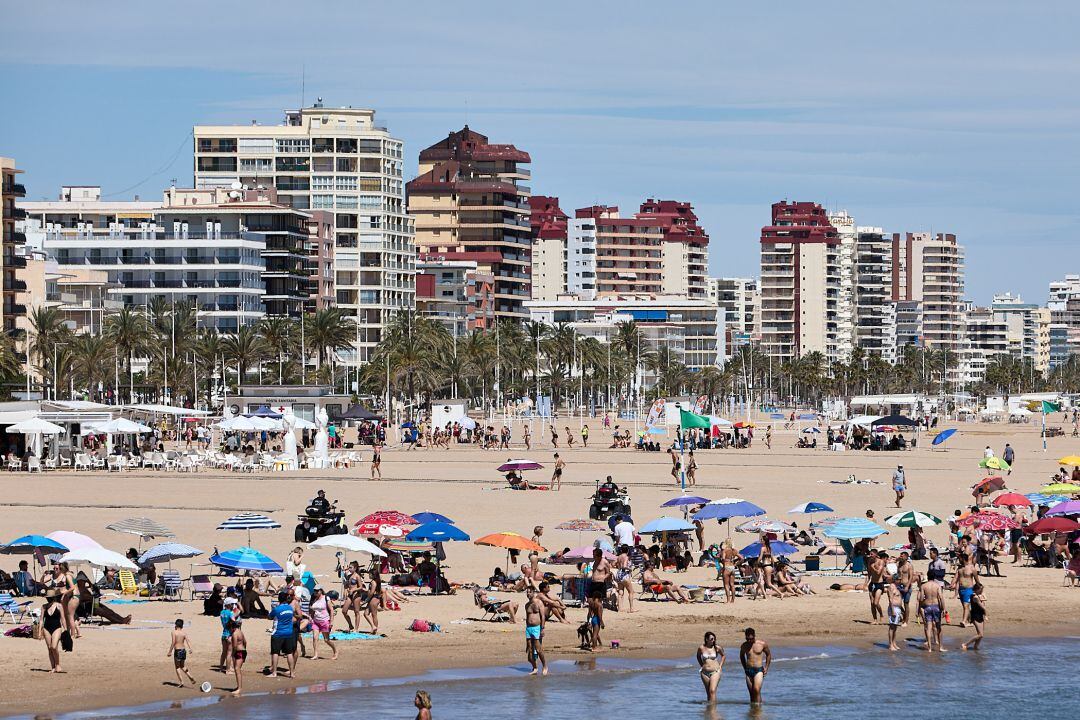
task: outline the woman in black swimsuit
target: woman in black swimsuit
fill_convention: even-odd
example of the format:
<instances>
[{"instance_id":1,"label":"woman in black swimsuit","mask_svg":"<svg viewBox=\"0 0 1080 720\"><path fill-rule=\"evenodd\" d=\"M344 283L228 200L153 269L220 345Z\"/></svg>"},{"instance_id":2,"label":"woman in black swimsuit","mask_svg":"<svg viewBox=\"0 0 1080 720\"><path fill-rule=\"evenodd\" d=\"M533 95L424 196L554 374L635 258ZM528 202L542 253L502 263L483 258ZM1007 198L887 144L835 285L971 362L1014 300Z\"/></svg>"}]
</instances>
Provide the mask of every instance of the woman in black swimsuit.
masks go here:
<instances>
[{"instance_id":1,"label":"woman in black swimsuit","mask_svg":"<svg viewBox=\"0 0 1080 720\"><path fill-rule=\"evenodd\" d=\"M986 599L983 593L984 589L981 583L977 581L973 587L973 593L970 604L969 616L976 633L975 637L960 646L965 650L978 650L983 639L984 635L984 625L986 617Z\"/></svg>"},{"instance_id":2,"label":"woman in black swimsuit","mask_svg":"<svg viewBox=\"0 0 1080 720\"><path fill-rule=\"evenodd\" d=\"M60 589L54 588L48 594L46 603L42 611L42 621L43 637L47 645L47 650L51 668L50 672L57 673L62 672L60 665L60 637L67 628L67 621L64 608L60 601L61 595Z\"/></svg>"}]
</instances>

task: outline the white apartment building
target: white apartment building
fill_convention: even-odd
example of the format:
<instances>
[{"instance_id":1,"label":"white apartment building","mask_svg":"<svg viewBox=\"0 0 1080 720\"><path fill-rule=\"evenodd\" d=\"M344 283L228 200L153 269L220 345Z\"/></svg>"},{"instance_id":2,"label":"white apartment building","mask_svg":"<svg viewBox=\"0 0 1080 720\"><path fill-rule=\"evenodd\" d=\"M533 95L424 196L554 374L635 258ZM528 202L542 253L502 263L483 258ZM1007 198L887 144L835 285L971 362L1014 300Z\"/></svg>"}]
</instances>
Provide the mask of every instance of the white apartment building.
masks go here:
<instances>
[{"instance_id":1,"label":"white apartment building","mask_svg":"<svg viewBox=\"0 0 1080 720\"><path fill-rule=\"evenodd\" d=\"M878 356L890 363L896 362L897 328L896 304L892 297L892 239L879 227L857 227L853 262L852 287L854 314L854 345L869 354Z\"/></svg>"},{"instance_id":2,"label":"white apartment building","mask_svg":"<svg viewBox=\"0 0 1080 720\"><path fill-rule=\"evenodd\" d=\"M1008 350L1011 355L1019 359L1032 361L1037 371L1045 373L1050 368L1050 337L1051 311L1034 303L1024 303L1019 295L1005 293L993 296L991 309L996 319L1004 322L1007 327Z\"/></svg>"},{"instance_id":3,"label":"white apartment building","mask_svg":"<svg viewBox=\"0 0 1080 720\"><path fill-rule=\"evenodd\" d=\"M899 302L910 301L920 303L921 327L917 335L923 346L931 349L958 352L963 348L965 331L962 300L964 289L964 249L952 234L919 233L893 234L893 298Z\"/></svg>"},{"instance_id":4,"label":"white apartment building","mask_svg":"<svg viewBox=\"0 0 1080 720\"><path fill-rule=\"evenodd\" d=\"M850 358L855 342L855 257L857 241L857 230L854 218L850 216L846 210L840 210L828 215L829 221L837 231L840 242L838 249L839 290L836 305L836 336L835 359L846 362Z\"/></svg>"},{"instance_id":5,"label":"white apartment building","mask_svg":"<svg viewBox=\"0 0 1080 720\"><path fill-rule=\"evenodd\" d=\"M337 307L357 321L356 347L338 356L341 362L353 365L366 361L381 338L383 328L393 313L415 307L415 252L412 221L406 214L403 174L403 142L375 123L375 110L324 107L321 100L312 107L286 112L283 125L195 126L194 176L196 188L231 188L237 182L246 188L275 187L280 201L301 210L333 211L335 240L334 269Z\"/></svg>"},{"instance_id":6,"label":"white apartment building","mask_svg":"<svg viewBox=\"0 0 1080 720\"><path fill-rule=\"evenodd\" d=\"M724 323L724 358L730 358L737 347L751 343L759 339L758 322L758 305L760 301L757 280L749 278L725 278L721 277L708 279L708 299L720 307L719 318Z\"/></svg>"},{"instance_id":7,"label":"white apartment building","mask_svg":"<svg viewBox=\"0 0 1080 720\"><path fill-rule=\"evenodd\" d=\"M991 309L970 307L965 314L965 330L966 342L960 353L960 382L965 384L981 382L985 378L987 367L999 356L1009 354L1009 327L1008 322Z\"/></svg>"},{"instance_id":8,"label":"white apartment building","mask_svg":"<svg viewBox=\"0 0 1080 720\"><path fill-rule=\"evenodd\" d=\"M590 218L572 218L568 220L566 252L566 292L587 301L595 299L597 292L596 278L597 274L597 234L595 221Z\"/></svg>"}]
</instances>

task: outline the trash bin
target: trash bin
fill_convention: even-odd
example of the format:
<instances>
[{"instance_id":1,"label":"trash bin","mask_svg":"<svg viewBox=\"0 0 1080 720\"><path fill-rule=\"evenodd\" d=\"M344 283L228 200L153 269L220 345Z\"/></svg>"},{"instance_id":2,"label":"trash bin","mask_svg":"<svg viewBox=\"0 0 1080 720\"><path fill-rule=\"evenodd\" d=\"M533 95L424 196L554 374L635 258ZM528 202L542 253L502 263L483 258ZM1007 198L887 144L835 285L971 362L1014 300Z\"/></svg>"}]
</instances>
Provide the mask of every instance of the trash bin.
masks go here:
<instances>
[{"instance_id":1,"label":"trash bin","mask_svg":"<svg viewBox=\"0 0 1080 720\"><path fill-rule=\"evenodd\" d=\"M808 555L805 559L805 571L818 571L820 568L820 556L816 555Z\"/></svg>"}]
</instances>

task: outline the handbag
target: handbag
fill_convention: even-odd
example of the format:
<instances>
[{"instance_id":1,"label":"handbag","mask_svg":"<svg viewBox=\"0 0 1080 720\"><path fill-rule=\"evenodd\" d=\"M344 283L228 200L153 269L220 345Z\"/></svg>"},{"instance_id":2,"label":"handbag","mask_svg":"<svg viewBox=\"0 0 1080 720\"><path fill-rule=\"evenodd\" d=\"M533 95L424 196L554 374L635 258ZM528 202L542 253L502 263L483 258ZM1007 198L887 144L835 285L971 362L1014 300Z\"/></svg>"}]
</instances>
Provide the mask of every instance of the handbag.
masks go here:
<instances>
[{"instance_id":1,"label":"handbag","mask_svg":"<svg viewBox=\"0 0 1080 720\"><path fill-rule=\"evenodd\" d=\"M64 630L61 635L60 639L60 643L62 648L64 652L71 652L73 649L73 640L68 630Z\"/></svg>"}]
</instances>

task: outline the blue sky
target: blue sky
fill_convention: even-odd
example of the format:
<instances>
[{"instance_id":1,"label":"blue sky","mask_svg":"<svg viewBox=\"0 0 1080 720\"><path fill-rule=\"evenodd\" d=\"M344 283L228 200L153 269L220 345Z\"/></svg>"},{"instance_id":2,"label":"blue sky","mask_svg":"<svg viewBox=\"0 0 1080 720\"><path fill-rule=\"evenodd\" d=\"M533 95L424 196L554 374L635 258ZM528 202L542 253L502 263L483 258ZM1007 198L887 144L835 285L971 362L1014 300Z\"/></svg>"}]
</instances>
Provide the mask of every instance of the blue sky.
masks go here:
<instances>
[{"instance_id":1,"label":"blue sky","mask_svg":"<svg viewBox=\"0 0 1080 720\"><path fill-rule=\"evenodd\" d=\"M256 4L191 1L173 6L116 0L104 3L60 2L4 4L5 43L0 44L0 154L17 157L31 198L53 197L62 183L101 184L114 197L157 197L171 179L191 183L190 128L197 123L279 122L282 108L299 106L303 72L307 102L374 107L379 121L405 140L413 167L417 151L466 122L498 142L511 142L533 154L533 192L559 195L565 210L601 202L632 210L647 195L692 201L711 236L710 263L713 274L756 275L759 231L776 199L813 200L852 212L858 223L893 230L955 231L968 251L968 297L985 304L994 292L1020 291L1027 300L1044 302L1047 281L1080 268L1080 45L1075 40L1080 4L1069 2L766 3L510 2L335 2L266 0Z\"/></svg>"}]
</instances>

